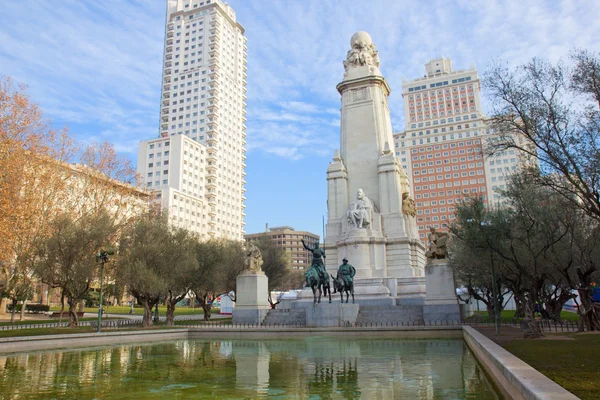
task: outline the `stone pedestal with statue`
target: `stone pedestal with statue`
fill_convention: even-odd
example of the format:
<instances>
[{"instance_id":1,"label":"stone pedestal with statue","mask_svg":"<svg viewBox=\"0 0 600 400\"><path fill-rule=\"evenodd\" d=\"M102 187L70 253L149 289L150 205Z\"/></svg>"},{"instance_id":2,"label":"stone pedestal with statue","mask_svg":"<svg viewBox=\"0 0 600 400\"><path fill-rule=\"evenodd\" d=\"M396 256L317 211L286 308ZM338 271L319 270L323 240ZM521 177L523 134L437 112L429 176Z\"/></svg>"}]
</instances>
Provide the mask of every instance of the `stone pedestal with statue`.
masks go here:
<instances>
[{"instance_id":1,"label":"stone pedestal with statue","mask_svg":"<svg viewBox=\"0 0 600 400\"><path fill-rule=\"evenodd\" d=\"M253 324L258 325L264 320L270 308L268 300L268 278L261 269L263 263L262 256L259 249L253 244L249 243L246 248L245 264L246 268L236 279L236 286L235 297L236 304L232 314L232 320L233 324Z\"/></svg>"}]
</instances>

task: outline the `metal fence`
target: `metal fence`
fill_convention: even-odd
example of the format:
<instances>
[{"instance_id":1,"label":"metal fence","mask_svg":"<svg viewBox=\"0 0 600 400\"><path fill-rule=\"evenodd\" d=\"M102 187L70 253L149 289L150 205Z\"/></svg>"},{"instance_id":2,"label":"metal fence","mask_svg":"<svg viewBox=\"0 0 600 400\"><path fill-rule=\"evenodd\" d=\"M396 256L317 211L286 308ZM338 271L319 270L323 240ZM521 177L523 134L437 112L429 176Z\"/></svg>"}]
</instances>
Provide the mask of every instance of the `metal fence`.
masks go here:
<instances>
[{"instance_id":1,"label":"metal fence","mask_svg":"<svg viewBox=\"0 0 600 400\"><path fill-rule=\"evenodd\" d=\"M473 319L466 322L441 320L425 321L380 321L351 323L347 321L331 327L336 328L385 328L396 329L426 327L458 327L464 325L476 327L494 327L494 323L484 319ZM236 330L243 329L266 329L275 328L279 329L288 328L296 329L309 328L304 324L233 324L231 320L222 320L204 321L192 316L180 316L175 321L177 327L186 328L227 328ZM567 333L583 331L585 327L574 321L561 321L542 320L537 322L544 333ZM69 322L50 322L46 323L38 323L0 326L0 331L7 331L14 330L67 327ZM141 327L142 323L142 318L133 319L111 319L102 321L102 327L106 329L115 329ZM501 326L521 329L525 332L528 328L523 319L501 319ZM97 321L81 321L78 326L89 326L93 328L97 328ZM167 317L160 317L159 322L165 322Z\"/></svg>"}]
</instances>

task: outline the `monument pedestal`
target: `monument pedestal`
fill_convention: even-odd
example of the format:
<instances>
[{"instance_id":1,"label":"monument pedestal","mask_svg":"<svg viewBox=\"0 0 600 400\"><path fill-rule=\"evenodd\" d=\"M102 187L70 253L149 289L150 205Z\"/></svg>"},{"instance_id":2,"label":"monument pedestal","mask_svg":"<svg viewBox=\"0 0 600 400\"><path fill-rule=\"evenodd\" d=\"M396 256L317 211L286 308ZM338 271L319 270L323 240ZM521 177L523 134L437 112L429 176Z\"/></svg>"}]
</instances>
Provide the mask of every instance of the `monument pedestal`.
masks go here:
<instances>
[{"instance_id":1,"label":"monument pedestal","mask_svg":"<svg viewBox=\"0 0 600 400\"><path fill-rule=\"evenodd\" d=\"M325 303L322 303L306 308L306 326L311 327L333 327L354 326L358 316L359 308L359 304L343 303L345 304Z\"/></svg>"},{"instance_id":2,"label":"monument pedestal","mask_svg":"<svg viewBox=\"0 0 600 400\"><path fill-rule=\"evenodd\" d=\"M395 303L395 298L391 297L391 293L389 288L385 286L384 278L358 278L354 277L354 291L355 303L365 306L393 306ZM314 300L313 294L311 288L305 287L297 295L297 300L292 303L292 308L303 308L312 307ZM333 294L333 286L332 288L332 303L336 302L340 303L340 293ZM328 303L330 298L321 295L321 304ZM344 299L347 297L344 292Z\"/></svg>"},{"instance_id":3,"label":"monument pedestal","mask_svg":"<svg viewBox=\"0 0 600 400\"><path fill-rule=\"evenodd\" d=\"M232 322L235 324L260 324L267 314L270 308L268 301L268 277L261 271L256 273L246 270L236 277L236 305L232 314Z\"/></svg>"},{"instance_id":4,"label":"monument pedestal","mask_svg":"<svg viewBox=\"0 0 600 400\"><path fill-rule=\"evenodd\" d=\"M457 297L453 273L447 262L447 259L430 259L425 268L426 294L423 314L425 323L433 323L441 321L448 322L446 321L461 322L461 315Z\"/></svg>"}]
</instances>

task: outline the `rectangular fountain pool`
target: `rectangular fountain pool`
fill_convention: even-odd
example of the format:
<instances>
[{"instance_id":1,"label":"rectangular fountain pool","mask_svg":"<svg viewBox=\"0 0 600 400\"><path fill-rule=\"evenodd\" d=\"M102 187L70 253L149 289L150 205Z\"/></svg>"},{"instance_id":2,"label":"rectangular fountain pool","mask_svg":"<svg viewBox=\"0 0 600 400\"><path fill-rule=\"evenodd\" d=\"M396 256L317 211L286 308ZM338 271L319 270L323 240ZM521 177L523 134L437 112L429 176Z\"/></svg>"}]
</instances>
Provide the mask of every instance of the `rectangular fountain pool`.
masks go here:
<instances>
[{"instance_id":1,"label":"rectangular fountain pool","mask_svg":"<svg viewBox=\"0 0 600 400\"><path fill-rule=\"evenodd\" d=\"M184 340L147 344L111 346L80 350L38 352L0 356L0 399L137 399L242 399L246 398L359 399L492 399L498 398L463 340L447 339L418 340L396 339L348 339L336 337L313 336L303 339L283 340Z\"/></svg>"}]
</instances>

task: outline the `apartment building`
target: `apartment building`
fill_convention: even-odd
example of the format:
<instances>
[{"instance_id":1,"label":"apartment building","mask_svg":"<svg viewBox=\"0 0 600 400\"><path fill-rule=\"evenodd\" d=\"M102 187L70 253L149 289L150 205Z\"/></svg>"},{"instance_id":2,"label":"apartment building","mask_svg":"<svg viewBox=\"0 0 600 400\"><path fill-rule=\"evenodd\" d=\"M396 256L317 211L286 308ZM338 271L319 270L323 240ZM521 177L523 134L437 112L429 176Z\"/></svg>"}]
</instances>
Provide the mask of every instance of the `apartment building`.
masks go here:
<instances>
[{"instance_id":1,"label":"apartment building","mask_svg":"<svg viewBox=\"0 0 600 400\"><path fill-rule=\"evenodd\" d=\"M172 214L173 220L207 238L223 238L243 240L245 208L246 110L247 45L243 26L237 21L235 11L226 3L216 0L167 0L159 138L140 143L138 158L138 171L145 179L149 189L160 191L162 206ZM165 169L164 161L169 163Z\"/></svg>"},{"instance_id":2,"label":"apartment building","mask_svg":"<svg viewBox=\"0 0 600 400\"><path fill-rule=\"evenodd\" d=\"M274 244L284 249L290 255L290 265L292 269L306 269L310 267L313 254L304 249L301 240L303 239L307 246L314 247L316 241L319 241L319 236L309 232L303 231L297 231L293 228L289 226L273 227L269 229L267 225L265 232L244 235L247 241L257 241L263 238L270 238Z\"/></svg>"},{"instance_id":3,"label":"apartment building","mask_svg":"<svg viewBox=\"0 0 600 400\"><path fill-rule=\"evenodd\" d=\"M420 237L425 240L429 227L445 230L453 220L456 206L467 195L481 195L487 203L492 199L497 203L502 201L495 189L504 187L499 182L518 167L518 157L508 152L488 159L484 153L488 139L496 133L487 127L481 107L480 92L480 81L475 67L462 70L453 70L451 59L443 57L425 63L425 77L403 82L403 93L406 130L394 134L395 151L412 183L412 189L417 208L417 223Z\"/></svg>"}]
</instances>

